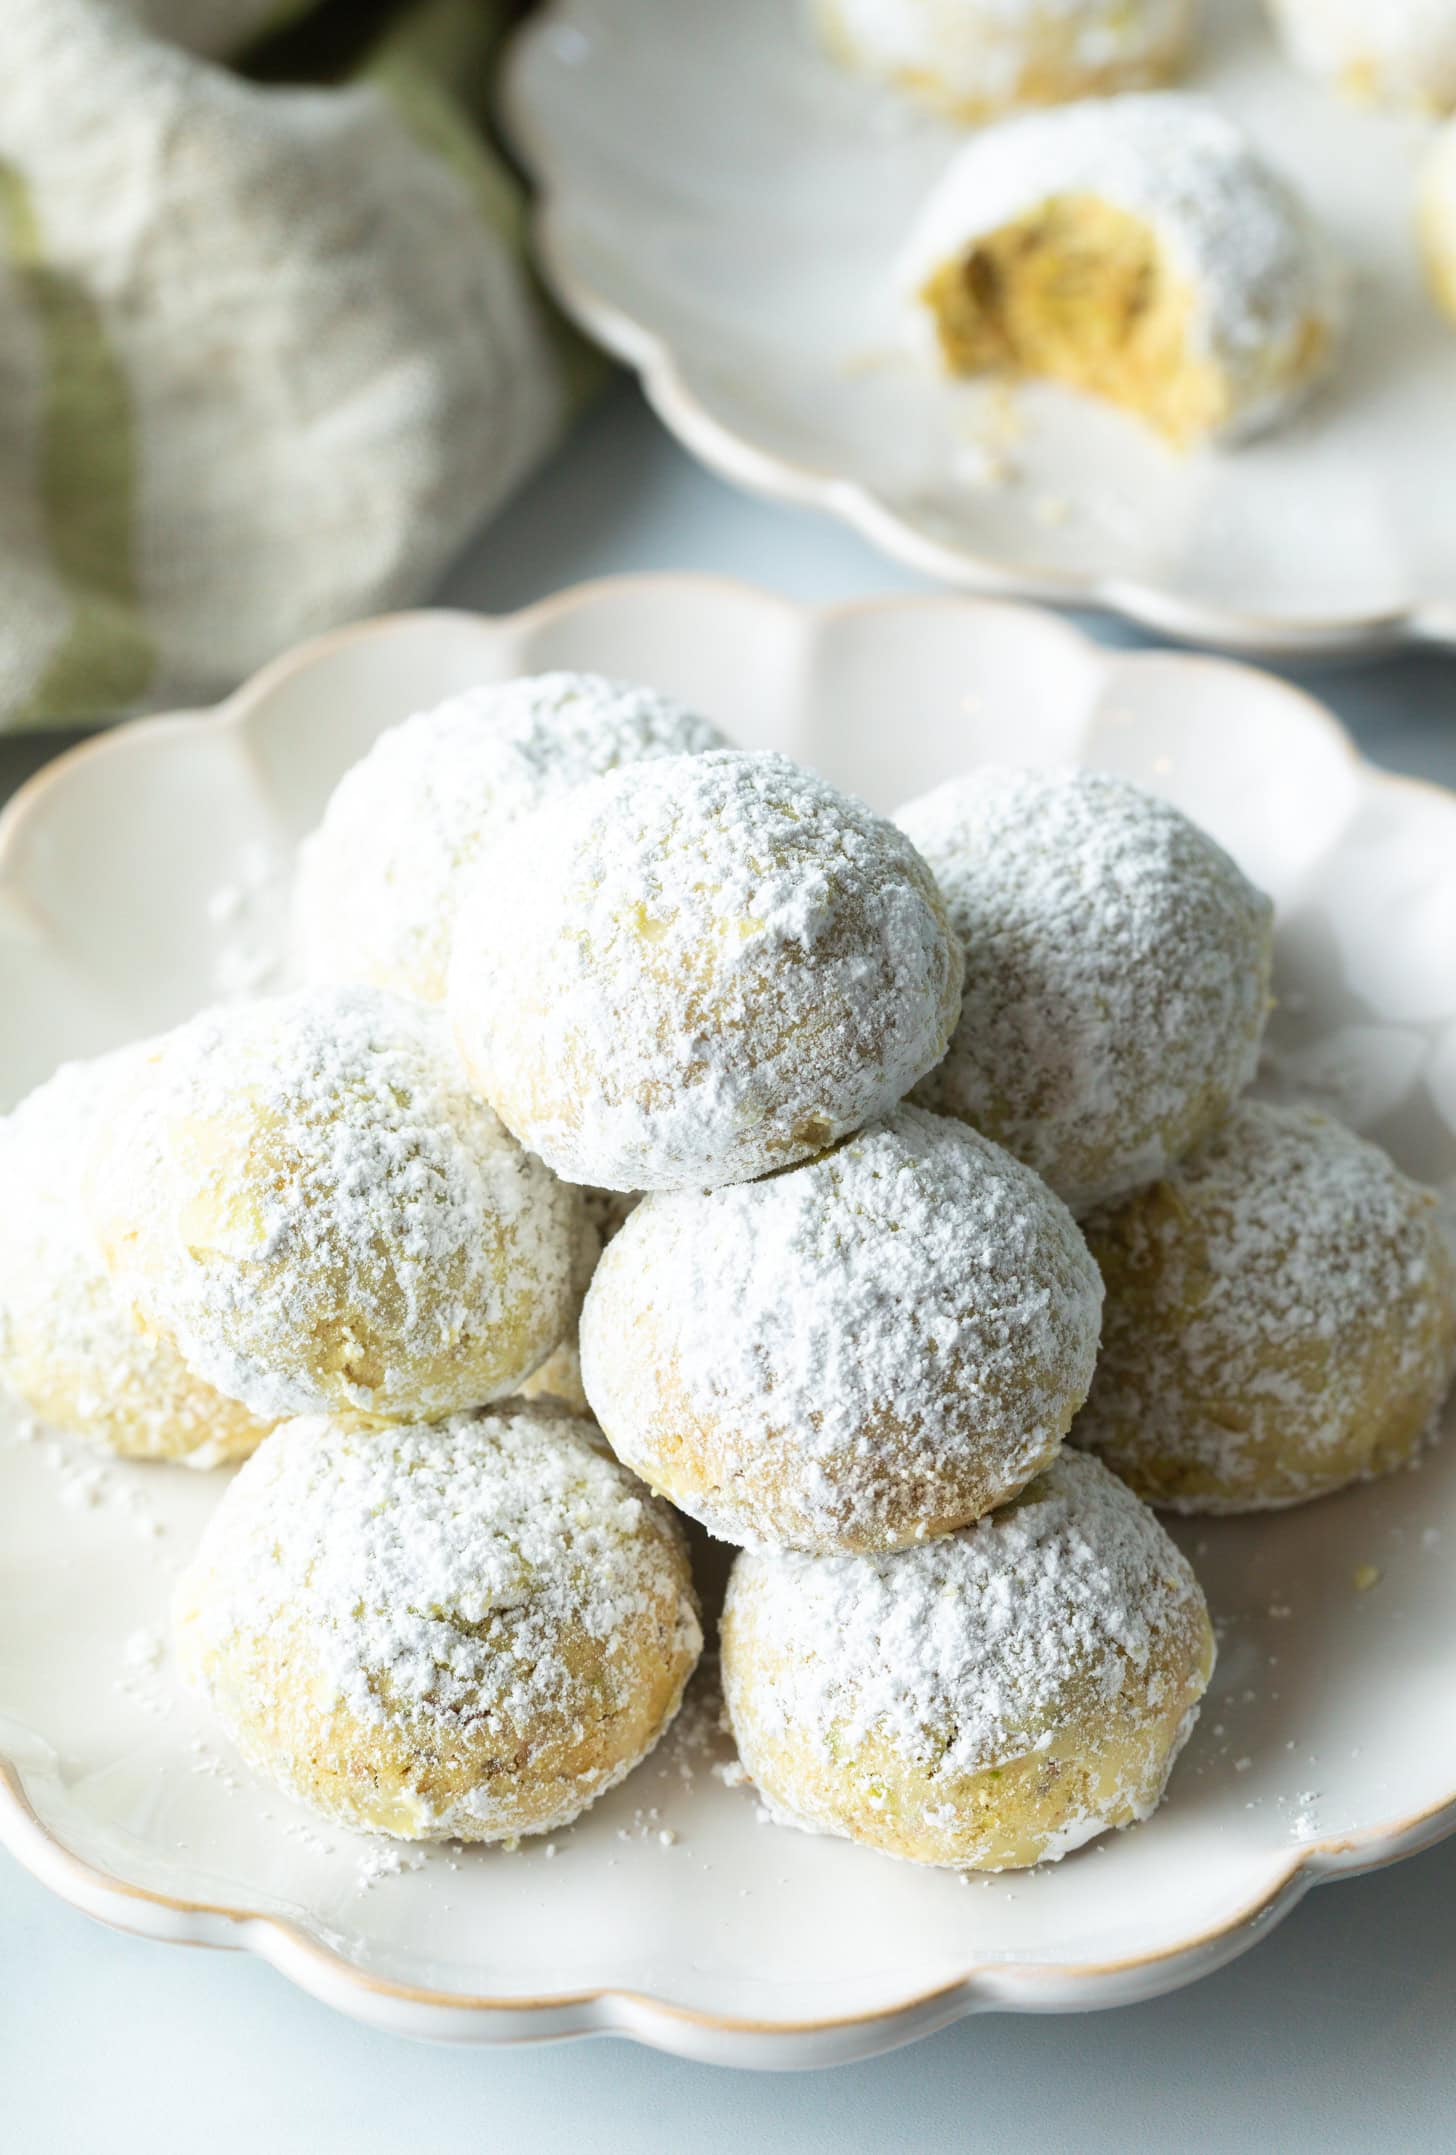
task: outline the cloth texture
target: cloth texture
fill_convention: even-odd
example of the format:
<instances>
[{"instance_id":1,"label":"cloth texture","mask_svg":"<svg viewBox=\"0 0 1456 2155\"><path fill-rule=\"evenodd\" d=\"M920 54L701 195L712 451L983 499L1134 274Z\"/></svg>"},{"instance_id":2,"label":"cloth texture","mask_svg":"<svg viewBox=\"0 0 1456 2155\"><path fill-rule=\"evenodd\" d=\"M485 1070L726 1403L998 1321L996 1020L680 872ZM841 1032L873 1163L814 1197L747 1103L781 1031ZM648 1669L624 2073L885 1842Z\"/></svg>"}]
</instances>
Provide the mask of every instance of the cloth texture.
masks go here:
<instances>
[{"instance_id":1,"label":"cloth texture","mask_svg":"<svg viewBox=\"0 0 1456 2155\"><path fill-rule=\"evenodd\" d=\"M508 0L415 0L373 11L378 31L339 79L280 83L248 61L269 33L306 54L311 8L287 0L0 0L0 727L100 724L142 709L208 700L299 639L346 619L414 601L556 439L570 404L568 343L529 281L516 190L478 126Z\"/></svg>"}]
</instances>

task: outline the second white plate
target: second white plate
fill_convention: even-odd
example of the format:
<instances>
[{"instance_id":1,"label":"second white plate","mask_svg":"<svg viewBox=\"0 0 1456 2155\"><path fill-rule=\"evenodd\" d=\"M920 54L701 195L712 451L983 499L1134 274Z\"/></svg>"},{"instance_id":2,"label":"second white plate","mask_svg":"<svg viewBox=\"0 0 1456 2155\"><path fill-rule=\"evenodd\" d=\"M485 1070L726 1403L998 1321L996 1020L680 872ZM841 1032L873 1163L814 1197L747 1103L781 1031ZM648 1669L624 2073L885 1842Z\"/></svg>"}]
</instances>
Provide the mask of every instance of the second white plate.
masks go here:
<instances>
[{"instance_id":1,"label":"second white plate","mask_svg":"<svg viewBox=\"0 0 1456 2155\"><path fill-rule=\"evenodd\" d=\"M1456 491L1439 477L1456 459L1456 334L1424 292L1412 229L1415 177L1429 126L1345 105L1282 61L1256 0L1207 0L1193 86L1235 114L1316 206L1355 276L1353 328L1337 377L1292 426L1238 449L1184 457L1114 410L1048 387L1004 392L939 380L908 355L889 270L918 202L959 138L954 130L837 69L816 49L796 0L556 0L521 33L507 77L507 120L542 189L536 232L543 270L564 304L603 344L638 367L657 410L693 451L734 481L839 514L897 559L963 587L1103 606L1175 635L1249 650L1326 651L1425 641L1456 647Z\"/></svg>"}]
</instances>

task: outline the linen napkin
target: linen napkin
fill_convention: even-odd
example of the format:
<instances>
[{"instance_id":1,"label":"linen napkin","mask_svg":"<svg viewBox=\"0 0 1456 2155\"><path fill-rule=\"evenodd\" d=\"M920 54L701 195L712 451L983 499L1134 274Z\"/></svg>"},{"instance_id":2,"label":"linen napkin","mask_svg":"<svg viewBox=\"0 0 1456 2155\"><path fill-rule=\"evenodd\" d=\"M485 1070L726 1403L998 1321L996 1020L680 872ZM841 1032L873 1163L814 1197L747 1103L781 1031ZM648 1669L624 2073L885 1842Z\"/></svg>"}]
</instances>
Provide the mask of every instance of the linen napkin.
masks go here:
<instances>
[{"instance_id":1,"label":"linen napkin","mask_svg":"<svg viewBox=\"0 0 1456 2155\"><path fill-rule=\"evenodd\" d=\"M383 23L346 80L298 86L220 59L288 17L287 43L306 51L310 8L273 0L4 0L0 8L0 727L100 723L143 708L209 699L291 643L341 620L414 600L555 439L570 401L565 333L553 327L524 270L516 192L468 114L482 99L508 0L420 0L357 12Z\"/></svg>"}]
</instances>

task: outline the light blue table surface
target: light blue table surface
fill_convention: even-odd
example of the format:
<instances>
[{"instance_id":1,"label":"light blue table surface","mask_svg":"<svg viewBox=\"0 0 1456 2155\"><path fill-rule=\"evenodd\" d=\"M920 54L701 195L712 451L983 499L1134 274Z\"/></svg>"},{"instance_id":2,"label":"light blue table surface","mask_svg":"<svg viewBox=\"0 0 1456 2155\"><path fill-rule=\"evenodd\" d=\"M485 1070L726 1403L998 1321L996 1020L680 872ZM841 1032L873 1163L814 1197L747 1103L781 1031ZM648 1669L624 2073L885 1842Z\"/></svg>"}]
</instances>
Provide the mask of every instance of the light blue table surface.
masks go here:
<instances>
[{"instance_id":1,"label":"light blue table surface","mask_svg":"<svg viewBox=\"0 0 1456 2155\"><path fill-rule=\"evenodd\" d=\"M508 2052L448 2050L381 2037L325 2010L250 1957L167 1948L108 1932L58 1902L0 1854L0 2147L17 2155L166 2155L195 2148L205 2155L441 2155L463 2149L597 2155L695 2155L695 2151L1032 2150L1355 2151L1413 2155L1456 2147L1456 1842L1383 1873L1321 1889L1246 1958L1197 1986L1146 2006L1078 2017L981 2017L911 2049L828 2074L730 2074L603 2041ZM624 571L694 569L736 575L812 601L920 585L820 519L742 497L696 468L623 388L595 413L554 463L474 547L439 594L448 603L504 612L578 580ZM1375 664L1303 669L1294 677L1326 699L1378 762L1456 785L1456 661L1415 657ZM50 744L0 746L0 793L12 787ZM1130 631L1089 623L1109 640L1140 642Z\"/></svg>"}]
</instances>

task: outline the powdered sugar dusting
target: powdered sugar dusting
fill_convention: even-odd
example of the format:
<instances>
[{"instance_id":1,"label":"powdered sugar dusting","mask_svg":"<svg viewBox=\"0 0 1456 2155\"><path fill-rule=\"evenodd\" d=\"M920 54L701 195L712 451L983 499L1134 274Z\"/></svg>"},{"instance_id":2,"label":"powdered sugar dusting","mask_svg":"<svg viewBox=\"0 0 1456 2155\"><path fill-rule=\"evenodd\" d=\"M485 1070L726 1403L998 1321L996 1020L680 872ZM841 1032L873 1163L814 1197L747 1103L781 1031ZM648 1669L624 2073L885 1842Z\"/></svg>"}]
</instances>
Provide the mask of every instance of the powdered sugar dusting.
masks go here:
<instances>
[{"instance_id":1,"label":"powdered sugar dusting","mask_svg":"<svg viewBox=\"0 0 1456 2155\"><path fill-rule=\"evenodd\" d=\"M1268 1002L1272 908L1220 847L1173 806L1114 776L1086 771L1023 771L985 765L903 808L898 817L936 872L967 955L962 1013L947 1057L916 1092L923 1105L968 1119L1037 1169L1077 1212L1152 1179L1214 1123L1253 1076Z\"/></svg>"},{"instance_id":2,"label":"powdered sugar dusting","mask_svg":"<svg viewBox=\"0 0 1456 2155\"><path fill-rule=\"evenodd\" d=\"M153 1328L177 1342L188 1362L220 1390L266 1415L344 1406L366 1413L443 1412L506 1392L555 1345L566 1323L571 1241L571 1201L467 1090L441 1019L411 1004L364 989L316 990L203 1013L150 1050L96 1165L94 1200L107 1257Z\"/></svg>"},{"instance_id":3,"label":"powdered sugar dusting","mask_svg":"<svg viewBox=\"0 0 1456 2155\"><path fill-rule=\"evenodd\" d=\"M1072 1217L1032 1173L965 1126L905 1105L818 1159L753 1184L648 1197L603 1258L588 1296L582 1329L583 1376L595 1411L620 1457L724 1538L749 1546L890 1548L960 1523L1013 1493L1050 1458L1091 1381L1102 1284Z\"/></svg>"},{"instance_id":4,"label":"powdered sugar dusting","mask_svg":"<svg viewBox=\"0 0 1456 2155\"><path fill-rule=\"evenodd\" d=\"M1192 14L1191 0L816 0L817 11L831 45L865 68L925 90L938 103L975 109L1009 104L1049 74L1074 92L1108 84L1107 75L1144 82L1172 67L1186 42Z\"/></svg>"},{"instance_id":5,"label":"powdered sugar dusting","mask_svg":"<svg viewBox=\"0 0 1456 2155\"><path fill-rule=\"evenodd\" d=\"M359 1725L393 1728L407 1754L464 1732L488 1755L530 1745L551 1727L625 1712L642 1655L640 1634L665 1602L677 1612L667 1652L679 1664L668 1719L702 1643L684 1560L668 1520L575 1421L549 1409L514 1403L477 1415L366 1431L317 1417L284 1424L232 1484L209 1525L177 1600L187 1663L209 1680L215 1704L242 1746L287 1784L289 1760L260 1752L253 1723L267 1714L271 1684L294 1683L318 1712L342 1707ZM452 1810L419 1821L423 1838L513 1829L510 1795L463 1786ZM578 1797L576 1811L638 1761L620 1758ZM298 1664L266 1645L277 1626L297 1642ZM582 1641L594 1643L587 1677L580 1675Z\"/></svg>"},{"instance_id":6,"label":"powdered sugar dusting","mask_svg":"<svg viewBox=\"0 0 1456 2155\"><path fill-rule=\"evenodd\" d=\"M891 1746L899 1759L948 1783L1049 1748L1078 1694L1115 1716L1132 1672L1155 1666L1161 1641L1201 1624L1202 1597L1191 1569L1146 1508L1095 1461L1065 1451L1017 1502L969 1528L903 1553L873 1558L745 1555L735 1564L724 1622L724 1689L740 1752L762 1786L758 1747L783 1735L826 1761L851 1758L867 1737ZM1079 1838L1086 1839L1106 1821L1088 1817ZM1053 1855L1079 1842L1073 1826Z\"/></svg>"},{"instance_id":7,"label":"powdered sugar dusting","mask_svg":"<svg viewBox=\"0 0 1456 2155\"><path fill-rule=\"evenodd\" d=\"M1215 1134L1142 1198L1088 1220L1088 1232L1109 1276L1104 1352L1077 1434L1143 1485L1152 1476L1159 1501L1190 1510L1244 1510L1297 1502L1366 1473L1402 1463L1430 1428L1456 1368L1456 1266L1442 1239L1433 1198L1401 1175L1384 1153L1308 1106L1276 1107L1245 1100Z\"/></svg>"},{"instance_id":8,"label":"powdered sugar dusting","mask_svg":"<svg viewBox=\"0 0 1456 2155\"><path fill-rule=\"evenodd\" d=\"M901 287L913 302L936 272L1002 227L1055 198L1090 196L1148 222L1192 294L1194 355L1215 363L1226 377L1230 417L1235 430L1267 424L1309 385L1312 328L1331 350L1340 315L1339 281L1328 246L1287 183L1262 159L1236 124L1198 98L1169 92L1083 102L1018 118L976 135L958 152L924 207L898 268Z\"/></svg>"},{"instance_id":9,"label":"powdered sugar dusting","mask_svg":"<svg viewBox=\"0 0 1456 2155\"><path fill-rule=\"evenodd\" d=\"M652 690L590 674L559 671L476 687L385 732L337 785L319 828L301 849L295 897L295 934L303 973L312 978L361 980L433 1001L443 998L455 914L467 874L495 837L513 821L584 781L626 763L664 755L691 754L726 745L718 727Z\"/></svg>"},{"instance_id":10,"label":"powdered sugar dusting","mask_svg":"<svg viewBox=\"0 0 1456 2155\"><path fill-rule=\"evenodd\" d=\"M866 808L780 755L725 752L639 764L598 779L508 832L483 863L462 910L450 983L450 1009L468 1066L505 1121L564 1178L619 1189L660 1189L743 1180L811 1153L895 1102L940 1054L958 1003L959 960L933 880L907 840Z\"/></svg>"},{"instance_id":11,"label":"powdered sugar dusting","mask_svg":"<svg viewBox=\"0 0 1456 2155\"><path fill-rule=\"evenodd\" d=\"M17 1392L50 1424L73 1430L127 1456L180 1458L193 1467L210 1467L246 1452L260 1441L269 1424L213 1391L187 1368L171 1345L139 1330L111 1285L80 1197L85 1148L93 1131L106 1129L119 1092L145 1051L137 1048L62 1067L0 1124L5 1199L0 1208L0 1366Z\"/></svg>"}]
</instances>

